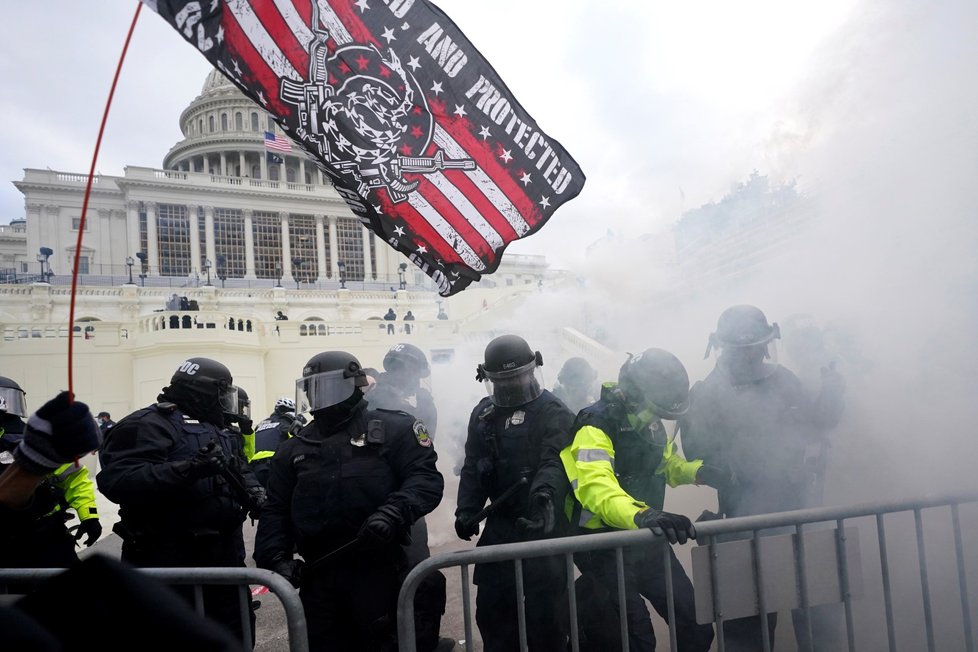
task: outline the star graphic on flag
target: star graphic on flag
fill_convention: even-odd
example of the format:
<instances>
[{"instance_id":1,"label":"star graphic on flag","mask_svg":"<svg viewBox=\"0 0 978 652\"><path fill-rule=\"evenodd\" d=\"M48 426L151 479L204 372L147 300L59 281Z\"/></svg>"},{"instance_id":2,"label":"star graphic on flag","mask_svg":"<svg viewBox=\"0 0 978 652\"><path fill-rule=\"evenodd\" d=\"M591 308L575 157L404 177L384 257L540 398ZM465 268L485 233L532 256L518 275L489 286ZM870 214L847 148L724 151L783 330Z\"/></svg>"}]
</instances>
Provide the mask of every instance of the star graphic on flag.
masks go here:
<instances>
[{"instance_id":1,"label":"star graphic on flag","mask_svg":"<svg viewBox=\"0 0 978 652\"><path fill-rule=\"evenodd\" d=\"M380 205L375 204L371 204L376 213L382 215L384 214L382 210Z\"/></svg>"},{"instance_id":2,"label":"star graphic on flag","mask_svg":"<svg viewBox=\"0 0 978 652\"><path fill-rule=\"evenodd\" d=\"M262 103L260 104L267 106L268 103L261 90L260 89L257 93L259 101Z\"/></svg>"},{"instance_id":3,"label":"star graphic on flag","mask_svg":"<svg viewBox=\"0 0 978 652\"><path fill-rule=\"evenodd\" d=\"M238 61L233 59L232 62L235 71L238 76L239 76L243 73L242 72L239 66Z\"/></svg>"},{"instance_id":4,"label":"star graphic on flag","mask_svg":"<svg viewBox=\"0 0 978 652\"><path fill-rule=\"evenodd\" d=\"M479 134L482 138L484 140L488 139L491 135L490 131L489 131L488 127L487 127L483 125L480 130Z\"/></svg>"},{"instance_id":5,"label":"star graphic on flag","mask_svg":"<svg viewBox=\"0 0 978 652\"><path fill-rule=\"evenodd\" d=\"M359 7L362 15L368 8L369 10L369 5L367 4L367 0L358 0L354 4Z\"/></svg>"},{"instance_id":6,"label":"star graphic on flag","mask_svg":"<svg viewBox=\"0 0 978 652\"><path fill-rule=\"evenodd\" d=\"M404 228L402 226L399 226L395 227L394 232L399 236L404 236L405 234Z\"/></svg>"},{"instance_id":7,"label":"star graphic on flag","mask_svg":"<svg viewBox=\"0 0 978 652\"><path fill-rule=\"evenodd\" d=\"M435 93L436 97L442 92L443 92L442 84L439 82L434 82L431 89L432 92Z\"/></svg>"},{"instance_id":8,"label":"star graphic on flag","mask_svg":"<svg viewBox=\"0 0 978 652\"><path fill-rule=\"evenodd\" d=\"M412 69L412 71L416 72L417 68L420 67L420 63L418 57L411 56L407 65Z\"/></svg>"},{"instance_id":9,"label":"star graphic on flag","mask_svg":"<svg viewBox=\"0 0 978 652\"><path fill-rule=\"evenodd\" d=\"M456 105L455 112L454 110L455 115L460 116L458 117L463 117L467 115L465 110L463 106L461 105Z\"/></svg>"},{"instance_id":10,"label":"star graphic on flag","mask_svg":"<svg viewBox=\"0 0 978 652\"><path fill-rule=\"evenodd\" d=\"M420 254L426 254L427 250L425 246L423 245L419 245L416 251Z\"/></svg>"},{"instance_id":11,"label":"star graphic on flag","mask_svg":"<svg viewBox=\"0 0 978 652\"><path fill-rule=\"evenodd\" d=\"M520 176L520 180L524 185L528 185L531 181L531 177L530 174L524 171L521 177Z\"/></svg>"},{"instance_id":12,"label":"star graphic on flag","mask_svg":"<svg viewBox=\"0 0 978 652\"><path fill-rule=\"evenodd\" d=\"M215 36L219 43L223 43L224 34L223 25L219 26L218 30Z\"/></svg>"},{"instance_id":13,"label":"star graphic on flag","mask_svg":"<svg viewBox=\"0 0 978 652\"><path fill-rule=\"evenodd\" d=\"M392 29L385 27L385 28L382 34L382 38L385 38L389 44L391 41L396 40L396 36L394 34Z\"/></svg>"},{"instance_id":14,"label":"star graphic on flag","mask_svg":"<svg viewBox=\"0 0 978 652\"><path fill-rule=\"evenodd\" d=\"M539 203L544 209L549 208L550 205L548 197L545 196L544 195Z\"/></svg>"},{"instance_id":15,"label":"star graphic on flag","mask_svg":"<svg viewBox=\"0 0 978 652\"><path fill-rule=\"evenodd\" d=\"M370 60L366 59L362 54L355 60L359 70L362 71L367 69Z\"/></svg>"},{"instance_id":16,"label":"star graphic on flag","mask_svg":"<svg viewBox=\"0 0 978 652\"><path fill-rule=\"evenodd\" d=\"M500 159L501 159L506 163L508 164L512 159L513 158L511 154L510 150L503 150L503 151L500 155Z\"/></svg>"}]
</instances>

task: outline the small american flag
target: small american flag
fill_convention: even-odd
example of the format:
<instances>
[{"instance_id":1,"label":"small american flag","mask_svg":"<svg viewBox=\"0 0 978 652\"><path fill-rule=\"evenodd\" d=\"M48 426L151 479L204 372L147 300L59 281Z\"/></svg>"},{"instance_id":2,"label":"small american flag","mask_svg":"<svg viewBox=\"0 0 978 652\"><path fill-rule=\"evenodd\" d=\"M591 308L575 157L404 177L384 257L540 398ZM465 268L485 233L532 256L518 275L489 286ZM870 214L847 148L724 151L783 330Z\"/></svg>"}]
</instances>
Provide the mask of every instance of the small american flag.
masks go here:
<instances>
[{"instance_id":1,"label":"small american flag","mask_svg":"<svg viewBox=\"0 0 978 652\"><path fill-rule=\"evenodd\" d=\"M285 152L290 152L292 148L290 141L282 135L278 135L265 131L265 145L266 149Z\"/></svg>"}]
</instances>

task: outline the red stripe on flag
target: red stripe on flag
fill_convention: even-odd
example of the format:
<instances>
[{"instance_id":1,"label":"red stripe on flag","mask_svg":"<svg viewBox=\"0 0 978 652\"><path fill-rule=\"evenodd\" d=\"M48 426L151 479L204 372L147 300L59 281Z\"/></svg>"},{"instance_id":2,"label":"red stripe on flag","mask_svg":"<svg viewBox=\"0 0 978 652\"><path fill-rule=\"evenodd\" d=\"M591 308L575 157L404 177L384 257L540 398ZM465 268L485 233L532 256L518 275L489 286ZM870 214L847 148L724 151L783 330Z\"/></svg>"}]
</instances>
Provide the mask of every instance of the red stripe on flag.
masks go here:
<instances>
[{"instance_id":1,"label":"red stripe on flag","mask_svg":"<svg viewBox=\"0 0 978 652\"><path fill-rule=\"evenodd\" d=\"M253 2L251 6L255 15L276 44L299 74L304 78L308 76L309 60L308 53L298 40L295 35L273 3L269 2Z\"/></svg>"},{"instance_id":2,"label":"red stripe on flag","mask_svg":"<svg viewBox=\"0 0 978 652\"><path fill-rule=\"evenodd\" d=\"M386 44L382 44L379 40L361 20L352 1L335 0L329 3L333 8L337 16L349 32L355 44L372 44L378 47L382 52ZM396 27L400 22L391 22L392 26ZM398 20L392 16L392 21ZM379 11L379 9L371 9L375 11Z\"/></svg>"},{"instance_id":3,"label":"red stripe on flag","mask_svg":"<svg viewBox=\"0 0 978 652\"><path fill-rule=\"evenodd\" d=\"M455 170L446 170L442 173L459 189L479 211L486 220L495 230L503 241L507 243L519 237L513 227L498 210L485 196L474 182L463 171Z\"/></svg>"},{"instance_id":4,"label":"red stripe on flag","mask_svg":"<svg viewBox=\"0 0 978 652\"><path fill-rule=\"evenodd\" d=\"M478 231L443 193L424 177L417 190L425 199L455 230L475 253L479 257L484 260L492 258L493 254L491 247Z\"/></svg>"},{"instance_id":5,"label":"red stripe on flag","mask_svg":"<svg viewBox=\"0 0 978 652\"><path fill-rule=\"evenodd\" d=\"M306 25L311 25L312 19L312 2L303 1L297 2L293 0L292 4L293 4L298 14ZM314 28L317 26L311 26Z\"/></svg>"},{"instance_id":6,"label":"red stripe on flag","mask_svg":"<svg viewBox=\"0 0 978 652\"><path fill-rule=\"evenodd\" d=\"M428 254L443 260L446 264L456 262L464 264L459 256L454 250L428 222L411 206L406 202L393 204L385 192L379 192L374 195L378 200L384 215L381 219L389 225L388 230L392 230L399 220L406 223L408 232L400 239L400 243L396 248L404 254L416 253L416 240L423 240L428 249Z\"/></svg>"},{"instance_id":7,"label":"red stripe on flag","mask_svg":"<svg viewBox=\"0 0 978 652\"><path fill-rule=\"evenodd\" d=\"M283 119L287 116L291 116L294 112L294 107L282 103L279 99L279 80L277 76L264 61L241 28L231 11L224 7L222 11L222 23L224 27L228 55L232 57L239 57L245 64L247 69L242 76L243 83L257 95L258 90L262 91L267 101L264 105L259 102L259 106Z\"/></svg>"},{"instance_id":8,"label":"red stripe on flag","mask_svg":"<svg viewBox=\"0 0 978 652\"><path fill-rule=\"evenodd\" d=\"M543 216L535 200L528 197L527 193L511 175L510 169L504 166L495 151L487 156L485 143L472 134L470 120L442 115L435 118L438 122L466 152L482 152L477 161L478 165L496 184L510 200L532 229L538 226ZM551 200L551 204L555 204L555 194L542 178L542 173L533 165L532 170L536 178L530 187L545 188L540 194L548 196ZM496 131L502 128L496 126ZM514 174L516 165L514 160Z\"/></svg>"}]
</instances>

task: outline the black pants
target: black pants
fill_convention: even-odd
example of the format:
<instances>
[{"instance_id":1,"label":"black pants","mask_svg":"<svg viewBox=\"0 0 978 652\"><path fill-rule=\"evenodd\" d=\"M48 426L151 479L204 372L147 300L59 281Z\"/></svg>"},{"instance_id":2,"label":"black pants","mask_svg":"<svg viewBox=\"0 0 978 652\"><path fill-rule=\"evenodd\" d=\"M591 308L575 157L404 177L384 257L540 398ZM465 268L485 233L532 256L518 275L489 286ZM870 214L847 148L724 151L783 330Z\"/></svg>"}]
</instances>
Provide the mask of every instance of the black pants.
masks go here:
<instances>
[{"instance_id":1,"label":"black pants","mask_svg":"<svg viewBox=\"0 0 978 652\"><path fill-rule=\"evenodd\" d=\"M662 544L625 549L625 569L626 615L629 633L629 649L634 650L655 650L656 641L650 615L642 598L647 598L658 614L668 622L667 598ZM582 638L593 641L598 638L605 649L621 649L618 619L619 608L615 551L609 550L579 554L575 560L583 575L596 586L604 587L607 603L612 607L604 612L614 614L613 622L600 623L586 620L582 623ZM679 652L708 652L714 638L713 626L696 624L694 595L692 584L672 550L671 546L667 546L674 599L675 622L668 623L676 632ZM579 605L579 612L587 608L583 605ZM599 649L595 644L590 649Z\"/></svg>"},{"instance_id":2,"label":"black pants","mask_svg":"<svg viewBox=\"0 0 978 652\"><path fill-rule=\"evenodd\" d=\"M300 597L306 614L310 652L392 652L396 650L396 603L400 585L401 568L396 562L364 553L361 557L346 556L341 563L319 567L303 576L300 591Z\"/></svg>"},{"instance_id":3,"label":"black pants","mask_svg":"<svg viewBox=\"0 0 978 652\"><path fill-rule=\"evenodd\" d=\"M148 537L136 539L123 539L121 559L134 566L147 568L158 567L245 567L243 537L240 529L228 534L181 538L177 540L165 540L158 537ZM255 638L255 615L251 606L249 586L234 586L206 585L201 588L205 616L225 626L238 641L243 640L246 632L253 646ZM195 599L193 585L172 585L173 589L193 606ZM242 622L242 606L244 606L248 622Z\"/></svg>"},{"instance_id":4,"label":"black pants","mask_svg":"<svg viewBox=\"0 0 978 652\"><path fill-rule=\"evenodd\" d=\"M524 600L528 649L532 652L566 652L569 635L569 618L565 584L551 581L542 589L535 589L532 582L524 582ZM509 573L497 578L492 584L480 584L477 591L476 606L476 619L483 641L484 652L511 652L519 649L519 637L515 577Z\"/></svg>"}]
</instances>

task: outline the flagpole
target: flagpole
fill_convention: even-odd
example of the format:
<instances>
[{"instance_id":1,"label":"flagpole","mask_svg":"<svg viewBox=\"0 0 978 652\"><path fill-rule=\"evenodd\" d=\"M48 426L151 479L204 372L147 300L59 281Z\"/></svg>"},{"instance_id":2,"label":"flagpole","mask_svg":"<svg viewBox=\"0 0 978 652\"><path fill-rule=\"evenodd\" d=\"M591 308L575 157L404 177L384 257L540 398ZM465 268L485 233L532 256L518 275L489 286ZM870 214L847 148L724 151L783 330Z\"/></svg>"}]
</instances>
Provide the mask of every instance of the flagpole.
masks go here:
<instances>
[{"instance_id":1,"label":"flagpole","mask_svg":"<svg viewBox=\"0 0 978 652\"><path fill-rule=\"evenodd\" d=\"M109 112L121 70L142 6L142 2L137 2L135 12L124 43L107 99L100 126L94 150L84 196L75 251L70 299L69 320L68 354L67 358L69 400L74 401L73 382L73 364L74 322L79 264L88 205L95 172L95 168Z\"/></svg>"}]
</instances>

